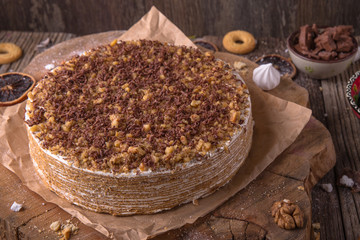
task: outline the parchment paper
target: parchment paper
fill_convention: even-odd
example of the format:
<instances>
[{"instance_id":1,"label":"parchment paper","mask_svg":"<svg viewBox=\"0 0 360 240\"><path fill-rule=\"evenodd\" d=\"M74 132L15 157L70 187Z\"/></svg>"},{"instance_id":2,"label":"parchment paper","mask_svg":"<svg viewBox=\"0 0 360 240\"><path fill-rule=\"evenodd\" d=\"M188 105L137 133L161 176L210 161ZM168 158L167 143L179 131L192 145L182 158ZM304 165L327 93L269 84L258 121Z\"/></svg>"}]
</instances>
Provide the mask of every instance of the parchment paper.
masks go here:
<instances>
[{"instance_id":1,"label":"parchment paper","mask_svg":"<svg viewBox=\"0 0 360 240\"><path fill-rule=\"evenodd\" d=\"M208 197L199 200L199 205L186 204L171 210L151 215L138 215L123 217L115 217L110 215L91 212L75 206L60 198L44 186L39 178L35 173L29 154L28 143L24 122L25 103L20 104L10 107L0 109L0 143L1 163L9 169L17 174L24 184L44 198L47 202L53 202L89 226L108 236L112 236L117 239L144 239L172 229L178 228L187 223L193 223L198 218L207 214L223 203L253 180L282 152L295 140L308 121L311 115L311 110L273 96L262 91L253 83L251 77L245 77L245 81L250 91L255 123L253 142L249 156L235 177L226 185ZM37 80L46 71L45 66L50 63L57 64L73 55L98 45L108 43L122 34L118 31L110 32L92 35L70 40L57 45L37 56L33 60L23 71L33 75ZM193 46L192 42L173 24L154 7L144 17L124 34L119 39L131 39L146 38L159 40L182 45Z\"/></svg>"}]
</instances>

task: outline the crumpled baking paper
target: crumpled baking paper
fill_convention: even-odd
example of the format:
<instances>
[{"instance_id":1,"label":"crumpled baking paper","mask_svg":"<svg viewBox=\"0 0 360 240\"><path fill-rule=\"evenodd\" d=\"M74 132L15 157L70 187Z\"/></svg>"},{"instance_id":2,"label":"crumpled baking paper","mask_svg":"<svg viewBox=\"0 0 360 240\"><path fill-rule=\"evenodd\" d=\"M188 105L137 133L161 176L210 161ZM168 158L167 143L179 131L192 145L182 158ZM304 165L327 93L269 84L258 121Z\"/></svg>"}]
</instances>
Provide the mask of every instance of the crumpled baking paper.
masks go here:
<instances>
[{"instance_id":1,"label":"crumpled baking paper","mask_svg":"<svg viewBox=\"0 0 360 240\"><path fill-rule=\"evenodd\" d=\"M244 79L250 91L252 103L252 108L255 124L252 148L248 157L234 178L226 185L211 195L198 201L200 205L186 204L170 210L150 215L139 215L120 217L92 212L73 205L47 189L36 174L29 155L28 142L24 121L25 103L0 109L0 151L2 156L0 162L19 177L25 185L48 201L54 203L80 220L85 224L92 227L107 236L111 236L117 239L145 239L169 230L178 228L188 223L194 223L199 217L204 216L222 204L253 180L282 152L293 143L308 121L311 115L311 110L291 102L286 101L264 92L255 85L249 76ZM32 75L38 80L48 70L44 67L49 64L56 65L74 55L102 44L110 43L114 38L125 39L135 39L144 38L163 41L180 45L194 46L190 40L169 20L153 6L143 18L125 33L118 31L96 34L73 39L56 45L35 57L23 71ZM236 55L227 59L229 62L240 58Z\"/></svg>"}]
</instances>

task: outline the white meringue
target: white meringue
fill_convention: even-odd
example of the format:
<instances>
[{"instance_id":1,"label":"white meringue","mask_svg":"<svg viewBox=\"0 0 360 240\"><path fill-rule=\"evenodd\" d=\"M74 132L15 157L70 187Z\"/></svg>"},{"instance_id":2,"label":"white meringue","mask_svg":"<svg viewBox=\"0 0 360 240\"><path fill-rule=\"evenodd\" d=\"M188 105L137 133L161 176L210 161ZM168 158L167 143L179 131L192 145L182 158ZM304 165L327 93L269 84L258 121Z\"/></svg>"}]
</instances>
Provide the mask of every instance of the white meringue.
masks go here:
<instances>
[{"instance_id":1,"label":"white meringue","mask_svg":"<svg viewBox=\"0 0 360 240\"><path fill-rule=\"evenodd\" d=\"M257 86L264 90L270 90L274 88L279 85L281 76L280 72L273 67L271 63L261 65L253 70L253 80Z\"/></svg>"}]
</instances>

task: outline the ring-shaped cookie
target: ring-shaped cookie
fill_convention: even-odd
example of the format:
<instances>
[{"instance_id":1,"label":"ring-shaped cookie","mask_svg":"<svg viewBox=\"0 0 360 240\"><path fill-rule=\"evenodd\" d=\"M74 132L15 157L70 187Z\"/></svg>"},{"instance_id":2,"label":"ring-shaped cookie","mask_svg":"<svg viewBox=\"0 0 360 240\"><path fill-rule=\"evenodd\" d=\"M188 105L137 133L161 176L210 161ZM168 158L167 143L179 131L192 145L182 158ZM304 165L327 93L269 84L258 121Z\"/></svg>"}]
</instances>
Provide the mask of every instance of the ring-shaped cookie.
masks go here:
<instances>
[{"instance_id":1,"label":"ring-shaped cookie","mask_svg":"<svg viewBox=\"0 0 360 240\"><path fill-rule=\"evenodd\" d=\"M0 64L7 64L12 62L15 61L21 57L22 53L22 51L20 47L12 43L0 43Z\"/></svg>"},{"instance_id":2,"label":"ring-shaped cookie","mask_svg":"<svg viewBox=\"0 0 360 240\"><path fill-rule=\"evenodd\" d=\"M229 32L224 36L223 41L223 45L227 51L238 54L246 54L254 50L254 49L256 45L256 41L254 37L251 33L245 31L239 30Z\"/></svg>"}]
</instances>

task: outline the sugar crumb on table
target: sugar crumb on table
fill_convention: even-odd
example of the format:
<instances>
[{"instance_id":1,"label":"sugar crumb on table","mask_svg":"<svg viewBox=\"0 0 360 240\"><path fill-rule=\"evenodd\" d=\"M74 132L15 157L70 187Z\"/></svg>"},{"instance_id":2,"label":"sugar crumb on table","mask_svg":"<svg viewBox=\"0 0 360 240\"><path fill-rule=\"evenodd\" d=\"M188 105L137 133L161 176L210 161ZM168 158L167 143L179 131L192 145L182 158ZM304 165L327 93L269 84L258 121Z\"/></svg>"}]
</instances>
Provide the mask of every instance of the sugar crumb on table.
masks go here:
<instances>
[{"instance_id":1,"label":"sugar crumb on table","mask_svg":"<svg viewBox=\"0 0 360 240\"><path fill-rule=\"evenodd\" d=\"M69 219L65 221L67 223L62 223L59 221L55 221L51 223L49 227L52 231L57 232L59 236L61 236L60 240L66 240L70 239L71 235L77 234L77 233L79 229L77 226L72 223L70 219Z\"/></svg>"}]
</instances>

